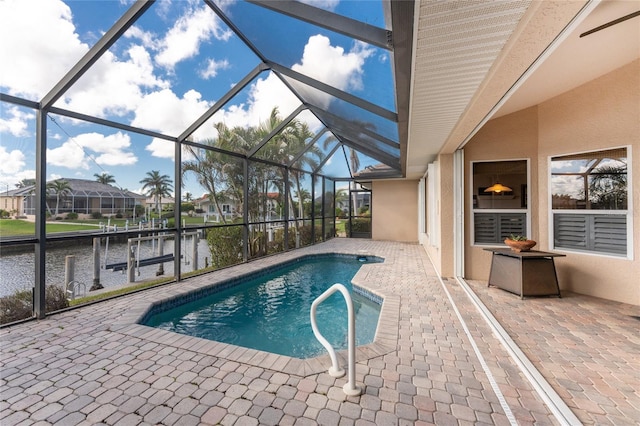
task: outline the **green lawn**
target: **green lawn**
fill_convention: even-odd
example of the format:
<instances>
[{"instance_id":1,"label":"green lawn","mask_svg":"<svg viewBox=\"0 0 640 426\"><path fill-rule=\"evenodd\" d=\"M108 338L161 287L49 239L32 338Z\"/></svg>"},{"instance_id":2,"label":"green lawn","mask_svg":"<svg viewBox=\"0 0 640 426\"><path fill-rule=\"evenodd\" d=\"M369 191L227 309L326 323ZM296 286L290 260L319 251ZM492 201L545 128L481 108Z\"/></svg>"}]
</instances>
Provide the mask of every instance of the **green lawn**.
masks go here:
<instances>
[{"instance_id":1,"label":"green lawn","mask_svg":"<svg viewBox=\"0 0 640 426\"><path fill-rule=\"evenodd\" d=\"M124 229L125 225L127 219L121 219L113 218L109 221L106 217L101 219L86 219L62 220L63 224L55 221L47 221L46 228L47 233L70 232L84 230L97 230L100 223L105 224L109 223L112 226L117 225L119 229ZM0 236L35 235L35 223L29 221L14 219L0 219ZM193 217L183 216L186 225L200 225L204 224L202 217ZM132 220L129 220L130 229L138 225L134 225Z\"/></svg>"},{"instance_id":2,"label":"green lawn","mask_svg":"<svg viewBox=\"0 0 640 426\"><path fill-rule=\"evenodd\" d=\"M14 219L0 219L0 236L35 235L35 223L27 221ZM98 228L94 225L86 224L64 224L51 222L47 222L46 227L47 233L66 232L70 232L80 230L95 230Z\"/></svg>"}]
</instances>

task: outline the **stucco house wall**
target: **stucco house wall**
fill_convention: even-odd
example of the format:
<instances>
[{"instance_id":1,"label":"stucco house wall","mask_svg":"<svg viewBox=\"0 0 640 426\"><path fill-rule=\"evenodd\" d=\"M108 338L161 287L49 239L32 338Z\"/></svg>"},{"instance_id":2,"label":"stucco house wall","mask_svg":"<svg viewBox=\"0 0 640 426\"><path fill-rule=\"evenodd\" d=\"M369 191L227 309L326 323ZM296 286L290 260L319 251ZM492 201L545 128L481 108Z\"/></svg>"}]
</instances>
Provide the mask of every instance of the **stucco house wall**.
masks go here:
<instances>
[{"instance_id":1,"label":"stucco house wall","mask_svg":"<svg viewBox=\"0 0 640 426\"><path fill-rule=\"evenodd\" d=\"M548 251L550 234L549 171L549 158L553 156L625 146L631 146L629 156L632 161L629 174L632 191L629 195L632 199L634 235L638 235L640 222L640 59L619 69L538 105L488 122L464 148L465 166L465 278L488 280L491 254L471 245L471 227L470 166L472 161L528 158L530 162L531 237L538 241L537 249ZM593 296L640 305L640 285L638 279L640 275L640 238L635 237L633 243L634 258L630 260L612 256L560 251L568 257L555 259L561 288Z\"/></svg>"},{"instance_id":2,"label":"stucco house wall","mask_svg":"<svg viewBox=\"0 0 640 426\"><path fill-rule=\"evenodd\" d=\"M488 280L492 253L482 250L488 246L472 246L473 232L472 223L473 219L472 198L473 187L472 178L472 163L476 161L492 161L529 159L530 183L528 189L531 199L529 209L531 216L531 229L528 236L540 242L536 248L542 250L548 249L539 240L540 231L537 225L536 195L538 191L537 178L537 147L538 141L537 118L537 107L532 107L512 114L489 121L464 148L465 172L464 180L465 186L464 196L465 250L465 278Z\"/></svg>"},{"instance_id":3,"label":"stucco house wall","mask_svg":"<svg viewBox=\"0 0 640 426\"><path fill-rule=\"evenodd\" d=\"M389 180L387 181L372 181L372 240L388 240L404 242L418 242L418 207L417 192L418 180Z\"/></svg>"},{"instance_id":4,"label":"stucco house wall","mask_svg":"<svg viewBox=\"0 0 640 426\"><path fill-rule=\"evenodd\" d=\"M634 259L630 260L617 257L576 253L566 253L567 257L558 260L558 275L563 288L583 294L640 305L640 198L640 59L628 65L540 105L538 109L539 121L539 153L540 175L539 182L540 188L547 188L549 179L548 161L551 156L626 146L631 146L629 157L631 161L629 179L633 193L629 195L632 200L633 249ZM547 246L549 238L549 198L546 190L540 192L538 199L540 214L540 240Z\"/></svg>"}]
</instances>

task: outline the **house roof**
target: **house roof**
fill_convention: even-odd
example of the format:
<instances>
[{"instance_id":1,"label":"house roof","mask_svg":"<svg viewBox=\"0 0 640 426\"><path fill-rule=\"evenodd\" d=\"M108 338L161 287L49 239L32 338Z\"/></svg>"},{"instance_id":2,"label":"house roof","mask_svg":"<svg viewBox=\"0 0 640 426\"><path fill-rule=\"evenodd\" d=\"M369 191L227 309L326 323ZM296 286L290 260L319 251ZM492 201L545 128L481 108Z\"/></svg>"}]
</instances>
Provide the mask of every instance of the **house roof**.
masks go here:
<instances>
[{"instance_id":1,"label":"house roof","mask_svg":"<svg viewBox=\"0 0 640 426\"><path fill-rule=\"evenodd\" d=\"M131 191L120 189L113 186L95 181L82 179L64 178L48 181L48 183L60 180L66 181L71 189L71 195L77 197L81 196L88 197L104 197L123 198L146 199L146 196L135 193ZM27 187L9 191L8 190L9 196L28 196L34 191L35 185L32 185Z\"/></svg>"}]
</instances>

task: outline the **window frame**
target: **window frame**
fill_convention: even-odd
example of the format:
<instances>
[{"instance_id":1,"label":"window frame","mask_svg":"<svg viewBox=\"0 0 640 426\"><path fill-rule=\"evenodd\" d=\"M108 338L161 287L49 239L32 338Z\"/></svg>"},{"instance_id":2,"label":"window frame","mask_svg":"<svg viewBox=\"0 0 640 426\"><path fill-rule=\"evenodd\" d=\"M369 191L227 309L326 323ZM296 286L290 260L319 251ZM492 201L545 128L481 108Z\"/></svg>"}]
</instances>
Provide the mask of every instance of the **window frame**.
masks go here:
<instances>
[{"instance_id":1,"label":"window frame","mask_svg":"<svg viewBox=\"0 0 640 426\"><path fill-rule=\"evenodd\" d=\"M633 245L633 206L632 145L622 145L620 146L604 147L552 155L548 156L547 161L547 173L548 179L547 183L548 211L548 228L549 248L554 251L618 259L634 260ZM627 174L627 208L616 210L592 209L553 209L553 191L552 172L553 158L584 154L588 154L593 152L610 151L626 148ZM626 244L627 242L626 254L619 254L608 252L596 251L592 249L587 249L583 250L575 248L560 247L556 246L555 235L555 216L563 214L568 215L594 216L601 215L624 216L626 219Z\"/></svg>"},{"instance_id":2,"label":"window frame","mask_svg":"<svg viewBox=\"0 0 640 426\"><path fill-rule=\"evenodd\" d=\"M530 158L507 158L503 159L475 160L469 161L469 189L468 198L470 209L470 215L469 219L470 227L470 247L495 248L506 247L505 243L483 243L475 241L475 213L488 213L525 214L525 233L530 239L532 230L531 221L531 162ZM526 161L526 182L527 188L526 195L525 206L517 209L478 209L474 204L474 189L478 186L474 181L474 164L479 163L489 163L512 162L515 161Z\"/></svg>"}]
</instances>

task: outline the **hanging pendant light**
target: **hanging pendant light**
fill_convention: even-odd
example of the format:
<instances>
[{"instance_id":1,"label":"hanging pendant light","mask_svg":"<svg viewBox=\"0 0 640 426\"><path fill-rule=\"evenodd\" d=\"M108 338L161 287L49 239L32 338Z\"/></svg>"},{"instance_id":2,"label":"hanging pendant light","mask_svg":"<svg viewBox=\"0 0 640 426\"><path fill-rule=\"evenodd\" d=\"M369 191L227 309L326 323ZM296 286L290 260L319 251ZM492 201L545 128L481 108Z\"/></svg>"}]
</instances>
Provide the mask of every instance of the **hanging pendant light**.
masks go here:
<instances>
[{"instance_id":1,"label":"hanging pendant light","mask_svg":"<svg viewBox=\"0 0 640 426\"><path fill-rule=\"evenodd\" d=\"M498 182L495 183L495 184L485 189L484 192L491 192L499 194L499 193L508 192L512 191L512 189L506 186L505 186Z\"/></svg>"}]
</instances>

